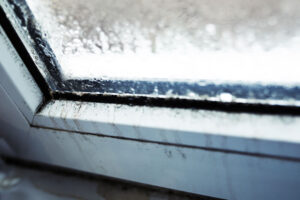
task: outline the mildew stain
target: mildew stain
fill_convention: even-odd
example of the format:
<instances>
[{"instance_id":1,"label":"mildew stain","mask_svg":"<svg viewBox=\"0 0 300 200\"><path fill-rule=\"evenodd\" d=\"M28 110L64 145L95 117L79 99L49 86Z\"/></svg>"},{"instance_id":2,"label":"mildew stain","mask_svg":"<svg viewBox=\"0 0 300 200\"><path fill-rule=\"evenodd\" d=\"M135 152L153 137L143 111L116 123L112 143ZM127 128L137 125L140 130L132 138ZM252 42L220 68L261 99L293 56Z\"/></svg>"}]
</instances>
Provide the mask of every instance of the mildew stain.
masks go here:
<instances>
[{"instance_id":1,"label":"mildew stain","mask_svg":"<svg viewBox=\"0 0 300 200\"><path fill-rule=\"evenodd\" d=\"M164 149L164 151L165 155L169 158L172 158L173 154L172 156L172 151L168 149Z\"/></svg>"}]
</instances>

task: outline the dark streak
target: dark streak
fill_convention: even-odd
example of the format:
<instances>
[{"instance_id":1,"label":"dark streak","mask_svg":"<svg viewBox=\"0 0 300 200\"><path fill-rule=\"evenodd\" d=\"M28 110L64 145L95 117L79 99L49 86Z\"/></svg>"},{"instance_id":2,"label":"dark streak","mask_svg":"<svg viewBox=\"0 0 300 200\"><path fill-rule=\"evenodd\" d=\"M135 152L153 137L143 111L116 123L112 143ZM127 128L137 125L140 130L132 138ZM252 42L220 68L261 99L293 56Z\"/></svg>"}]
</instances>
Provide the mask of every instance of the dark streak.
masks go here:
<instances>
[{"instance_id":1,"label":"dark streak","mask_svg":"<svg viewBox=\"0 0 300 200\"><path fill-rule=\"evenodd\" d=\"M235 113L245 113L267 114L294 115L300 115L300 107L294 106L273 105L261 104L247 103L227 102L229 103L214 101L202 100L198 100L178 98L168 98L162 97L158 98L142 96L119 95L111 94L97 94L87 93L81 94L62 92L57 93L53 93L54 99L59 100L67 100L78 101L91 102L110 103L130 105L147 106L163 107L180 108L186 108L199 109L210 110L223 111Z\"/></svg>"},{"instance_id":2,"label":"dark streak","mask_svg":"<svg viewBox=\"0 0 300 200\"><path fill-rule=\"evenodd\" d=\"M223 149L214 148L210 147L202 147L191 145L182 144L178 144L166 142L154 141L142 139L130 138L125 137L115 136L106 135L98 133L97 134L78 131L63 130L55 128L45 127L43 126L31 125L31 127L39 129L45 129L57 131L70 133L77 134L88 135L106 138L110 138L123 140L132 141L143 143L157 144L160 145L178 147L196 149L207 151L219 152L227 154L233 154L249 156L265 158L281 160L285 160L293 162L300 162L300 158L298 158L283 156L274 155L257 153L246 152L233 150Z\"/></svg>"}]
</instances>

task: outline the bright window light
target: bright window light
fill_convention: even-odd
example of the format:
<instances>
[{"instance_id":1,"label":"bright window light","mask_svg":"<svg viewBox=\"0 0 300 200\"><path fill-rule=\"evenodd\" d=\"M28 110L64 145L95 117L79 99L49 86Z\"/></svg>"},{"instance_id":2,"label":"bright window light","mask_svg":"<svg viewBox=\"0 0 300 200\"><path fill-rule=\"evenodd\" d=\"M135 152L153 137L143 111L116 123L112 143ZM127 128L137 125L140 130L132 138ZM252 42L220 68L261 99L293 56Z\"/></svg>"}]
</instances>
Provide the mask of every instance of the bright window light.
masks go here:
<instances>
[{"instance_id":1,"label":"bright window light","mask_svg":"<svg viewBox=\"0 0 300 200\"><path fill-rule=\"evenodd\" d=\"M143 80L184 81L195 81L199 80L282 84L299 84L300 64L300 0L254 0L250 1L240 0L117 0L90 0L86 1L76 0L26 0L32 10L60 64L62 76L67 80L72 79Z\"/></svg>"}]
</instances>

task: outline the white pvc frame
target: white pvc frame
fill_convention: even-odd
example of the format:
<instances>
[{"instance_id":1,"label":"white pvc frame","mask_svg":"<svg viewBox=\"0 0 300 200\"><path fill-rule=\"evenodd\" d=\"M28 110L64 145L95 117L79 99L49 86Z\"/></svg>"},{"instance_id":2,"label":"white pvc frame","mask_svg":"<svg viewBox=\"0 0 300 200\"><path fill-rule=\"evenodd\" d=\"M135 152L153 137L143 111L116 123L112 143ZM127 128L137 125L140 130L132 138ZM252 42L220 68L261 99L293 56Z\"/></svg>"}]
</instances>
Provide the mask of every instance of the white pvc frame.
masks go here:
<instances>
[{"instance_id":1,"label":"white pvc frame","mask_svg":"<svg viewBox=\"0 0 300 200\"><path fill-rule=\"evenodd\" d=\"M4 143L0 143L0 150L4 155L82 171L177 190L198 194L231 199L300 199L300 147L299 143L300 117L296 116L285 116L239 113L229 113L217 111L122 105L103 103L96 103L56 100L49 103L38 113L36 111L42 100L43 95L2 29L0 27L0 112L1 138Z\"/></svg>"}]
</instances>

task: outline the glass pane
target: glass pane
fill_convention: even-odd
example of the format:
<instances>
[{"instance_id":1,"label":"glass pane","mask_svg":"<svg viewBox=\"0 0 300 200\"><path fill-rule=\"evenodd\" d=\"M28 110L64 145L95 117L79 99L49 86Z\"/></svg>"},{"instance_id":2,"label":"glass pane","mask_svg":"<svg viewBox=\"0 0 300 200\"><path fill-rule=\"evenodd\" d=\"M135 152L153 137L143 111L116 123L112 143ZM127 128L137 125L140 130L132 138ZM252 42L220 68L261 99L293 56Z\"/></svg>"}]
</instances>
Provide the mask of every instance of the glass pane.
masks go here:
<instances>
[{"instance_id":1,"label":"glass pane","mask_svg":"<svg viewBox=\"0 0 300 200\"><path fill-rule=\"evenodd\" d=\"M271 83L290 83L299 82L300 66L299 54L300 38L300 0L253 0L249 1L241 0L111 0L90 0L86 1L76 0L27 0L37 20L47 34L51 46L61 66L61 70L66 79L81 78L93 78L141 80L149 79L172 80L221 80Z\"/></svg>"}]
</instances>

